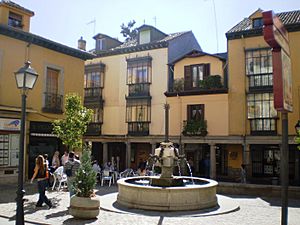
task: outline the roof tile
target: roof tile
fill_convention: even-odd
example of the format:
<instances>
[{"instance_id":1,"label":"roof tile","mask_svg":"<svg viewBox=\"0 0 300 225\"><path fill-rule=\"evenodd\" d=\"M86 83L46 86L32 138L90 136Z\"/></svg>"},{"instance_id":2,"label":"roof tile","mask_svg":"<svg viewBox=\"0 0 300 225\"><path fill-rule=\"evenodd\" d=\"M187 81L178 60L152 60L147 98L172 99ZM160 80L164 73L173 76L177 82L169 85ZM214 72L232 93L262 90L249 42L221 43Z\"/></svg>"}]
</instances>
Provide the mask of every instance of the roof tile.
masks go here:
<instances>
[{"instance_id":1,"label":"roof tile","mask_svg":"<svg viewBox=\"0 0 300 225\"><path fill-rule=\"evenodd\" d=\"M284 25L296 24L300 24L300 10L294 10L296 11L283 12L275 14L280 18ZM227 33L233 33L237 32L250 30L254 28L252 28L252 23L250 18L244 18L244 19L228 31Z\"/></svg>"}]
</instances>

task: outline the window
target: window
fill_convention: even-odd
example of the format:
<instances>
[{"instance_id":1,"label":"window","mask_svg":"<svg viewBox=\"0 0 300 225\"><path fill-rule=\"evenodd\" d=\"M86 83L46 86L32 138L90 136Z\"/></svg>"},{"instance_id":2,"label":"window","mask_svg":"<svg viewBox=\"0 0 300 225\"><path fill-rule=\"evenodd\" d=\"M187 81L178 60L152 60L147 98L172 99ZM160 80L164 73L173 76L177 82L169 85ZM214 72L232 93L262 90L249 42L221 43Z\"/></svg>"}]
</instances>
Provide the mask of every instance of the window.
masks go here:
<instances>
[{"instance_id":1,"label":"window","mask_svg":"<svg viewBox=\"0 0 300 225\"><path fill-rule=\"evenodd\" d=\"M47 68L47 73L46 88L46 92L48 93L57 94L58 92L58 81L59 71L55 69L49 68Z\"/></svg>"},{"instance_id":2,"label":"window","mask_svg":"<svg viewBox=\"0 0 300 225\"><path fill-rule=\"evenodd\" d=\"M141 136L149 135L149 125L151 121L151 101L149 100L130 100L132 101L127 101L126 112L126 121L128 124L128 134L130 135Z\"/></svg>"},{"instance_id":3,"label":"window","mask_svg":"<svg viewBox=\"0 0 300 225\"><path fill-rule=\"evenodd\" d=\"M101 134L101 128L103 121L103 109L101 108L91 108L93 111L92 119L91 120L87 127L87 129L85 135L89 136L90 135L96 135L96 136Z\"/></svg>"},{"instance_id":4,"label":"window","mask_svg":"<svg viewBox=\"0 0 300 225\"><path fill-rule=\"evenodd\" d=\"M92 111L93 109L93 113L91 122L94 123L102 123L103 121L103 109L99 108L93 108Z\"/></svg>"},{"instance_id":5,"label":"window","mask_svg":"<svg viewBox=\"0 0 300 225\"><path fill-rule=\"evenodd\" d=\"M150 34L151 34L150 30L143 30L145 31L140 31L139 41L140 43L138 44L145 44L150 42L150 38L151 38Z\"/></svg>"},{"instance_id":6,"label":"window","mask_svg":"<svg viewBox=\"0 0 300 225\"><path fill-rule=\"evenodd\" d=\"M184 69L184 89L187 90L198 88L201 86L200 81L203 81L206 77L210 75L210 64L198 64L200 65L195 65L185 66Z\"/></svg>"},{"instance_id":7,"label":"window","mask_svg":"<svg viewBox=\"0 0 300 225\"><path fill-rule=\"evenodd\" d=\"M196 105L187 105L187 120L190 121L200 121L204 120L204 104L198 104Z\"/></svg>"},{"instance_id":8,"label":"window","mask_svg":"<svg viewBox=\"0 0 300 225\"><path fill-rule=\"evenodd\" d=\"M97 97L102 96L102 92L101 90L104 86L104 73L105 65L101 63L99 64L93 64L85 66L84 85L85 94L85 98L88 97Z\"/></svg>"},{"instance_id":9,"label":"window","mask_svg":"<svg viewBox=\"0 0 300 225\"><path fill-rule=\"evenodd\" d=\"M61 78L60 77L60 70L58 70L53 68L47 67L46 70L46 88L44 99L44 106L43 110L44 112L61 113L62 111L63 96L59 94L59 79L63 79Z\"/></svg>"},{"instance_id":10,"label":"window","mask_svg":"<svg viewBox=\"0 0 300 225\"><path fill-rule=\"evenodd\" d=\"M267 176L271 177L280 175L280 150L278 146L266 145L252 145L251 147L252 161L252 170L253 176Z\"/></svg>"},{"instance_id":11,"label":"window","mask_svg":"<svg viewBox=\"0 0 300 225\"><path fill-rule=\"evenodd\" d=\"M8 23L8 25L14 27L18 28L22 28L23 27L22 20L22 16L18 14L11 12L9 12Z\"/></svg>"},{"instance_id":12,"label":"window","mask_svg":"<svg viewBox=\"0 0 300 225\"><path fill-rule=\"evenodd\" d=\"M273 93L260 93L258 94L248 94L247 98L248 106L248 119L250 119L251 128L251 132L263 132L276 131L276 126L277 112L274 108L273 99Z\"/></svg>"},{"instance_id":13,"label":"window","mask_svg":"<svg viewBox=\"0 0 300 225\"><path fill-rule=\"evenodd\" d=\"M263 19L261 18L256 18L252 20L253 29L254 28L262 28L263 26Z\"/></svg>"},{"instance_id":14,"label":"window","mask_svg":"<svg viewBox=\"0 0 300 225\"><path fill-rule=\"evenodd\" d=\"M247 50L246 53L246 73L249 78L249 89L260 88L272 87L273 85L273 75L272 58L272 54L270 49L258 49L256 50Z\"/></svg>"},{"instance_id":15,"label":"window","mask_svg":"<svg viewBox=\"0 0 300 225\"><path fill-rule=\"evenodd\" d=\"M127 116L126 117L126 122L150 122L151 118L150 116L151 106L151 102L148 100L132 100L134 101L129 101L127 102L126 111Z\"/></svg>"},{"instance_id":16,"label":"window","mask_svg":"<svg viewBox=\"0 0 300 225\"><path fill-rule=\"evenodd\" d=\"M17 166L18 164L19 143L19 134L0 134L0 167L3 166ZM19 121L20 120L15 120L11 122ZM8 119L1 119L4 120L10 120Z\"/></svg>"},{"instance_id":17,"label":"window","mask_svg":"<svg viewBox=\"0 0 300 225\"><path fill-rule=\"evenodd\" d=\"M105 50L105 38L99 38L101 39L97 39L96 42L96 51L100 51Z\"/></svg>"},{"instance_id":18,"label":"window","mask_svg":"<svg viewBox=\"0 0 300 225\"><path fill-rule=\"evenodd\" d=\"M151 66L152 58L149 56L145 57L128 59L127 60L127 84L134 84L151 83Z\"/></svg>"}]
</instances>

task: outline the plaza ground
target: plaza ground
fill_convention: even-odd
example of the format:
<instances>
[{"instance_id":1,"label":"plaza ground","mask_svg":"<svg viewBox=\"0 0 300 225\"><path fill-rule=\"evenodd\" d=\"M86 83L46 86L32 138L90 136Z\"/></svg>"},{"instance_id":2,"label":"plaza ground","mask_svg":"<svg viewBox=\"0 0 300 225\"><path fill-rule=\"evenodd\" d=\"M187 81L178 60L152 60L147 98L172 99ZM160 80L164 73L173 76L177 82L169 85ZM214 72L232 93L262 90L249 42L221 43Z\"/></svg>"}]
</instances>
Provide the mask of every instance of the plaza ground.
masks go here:
<instances>
[{"instance_id":1,"label":"plaza ground","mask_svg":"<svg viewBox=\"0 0 300 225\"><path fill-rule=\"evenodd\" d=\"M242 195L226 195L237 201L240 206L240 210L226 214L211 216L192 216L194 215L179 216L175 213L168 214L164 213L155 213L144 211L140 213L118 213L102 210L97 219L89 220L77 220L68 214L69 199L69 195L67 191L51 191L46 193L53 203L54 207L48 210L46 206L36 209L35 206L38 196L36 184L30 184L26 183L25 188L26 192L24 205L25 221L29 224L68 224L72 225L87 224L120 225L147 225L205 225L234 225L238 224L243 225L271 225L280 224L281 206L280 198L268 197L257 197ZM0 185L0 224L14 224L16 210L15 195L17 185ZM288 213L289 225L295 225L299 224L300 206L300 199L290 199ZM97 185L96 192L100 197L107 194L117 192L117 185L107 186L101 187Z\"/></svg>"}]
</instances>

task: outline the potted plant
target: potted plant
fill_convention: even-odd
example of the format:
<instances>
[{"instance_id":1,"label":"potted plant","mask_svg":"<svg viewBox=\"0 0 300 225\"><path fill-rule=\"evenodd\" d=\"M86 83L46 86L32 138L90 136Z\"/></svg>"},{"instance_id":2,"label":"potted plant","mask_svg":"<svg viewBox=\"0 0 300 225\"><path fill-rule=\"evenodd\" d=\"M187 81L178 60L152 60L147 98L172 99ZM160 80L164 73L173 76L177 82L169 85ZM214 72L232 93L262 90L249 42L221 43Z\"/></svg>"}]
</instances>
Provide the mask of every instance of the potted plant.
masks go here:
<instances>
[{"instance_id":1,"label":"potted plant","mask_svg":"<svg viewBox=\"0 0 300 225\"><path fill-rule=\"evenodd\" d=\"M90 155L90 146L85 145L81 160L81 166L75 175L75 179L72 185L75 195L71 196L69 213L75 217L87 219L97 217L99 213L100 200L93 193L96 182L96 174L92 169ZM57 135L67 147L69 151L71 150L75 151L77 150L81 151L83 145L82 142L82 138L92 117L92 110L85 108L82 104L81 98L76 94L70 94L66 96L65 115L64 119L54 121L53 126L53 133Z\"/></svg>"},{"instance_id":2,"label":"potted plant","mask_svg":"<svg viewBox=\"0 0 300 225\"><path fill-rule=\"evenodd\" d=\"M100 201L98 197L94 193L94 188L96 184L96 173L93 169L91 164L90 149L90 145L86 146L85 144L81 159L81 163L80 167L75 176L75 181L74 179L73 186L75 194L70 198L70 204L69 213L73 216L77 218L84 219L88 219L95 218L99 215L100 207Z\"/></svg>"},{"instance_id":3,"label":"potted plant","mask_svg":"<svg viewBox=\"0 0 300 225\"><path fill-rule=\"evenodd\" d=\"M207 122L206 120L202 120L198 121L190 120L191 121L186 121L184 124L182 133L184 134L182 135L189 135L193 136L197 135L202 136L206 136L208 132L207 131Z\"/></svg>"},{"instance_id":4,"label":"potted plant","mask_svg":"<svg viewBox=\"0 0 300 225\"><path fill-rule=\"evenodd\" d=\"M178 93L183 91L184 89L184 78L178 78L174 80L173 87L173 91Z\"/></svg>"},{"instance_id":5,"label":"potted plant","mask_svg":"<svg viewBox=\"0 0 300 225\"><path fill-rule=\"evenodd\" d=\"M200 89L218 89L223 88L222 79L220 75L211 75L207 77L203 80L201 80L200 79L199 84Z\"/></svg>"}]
</instances>

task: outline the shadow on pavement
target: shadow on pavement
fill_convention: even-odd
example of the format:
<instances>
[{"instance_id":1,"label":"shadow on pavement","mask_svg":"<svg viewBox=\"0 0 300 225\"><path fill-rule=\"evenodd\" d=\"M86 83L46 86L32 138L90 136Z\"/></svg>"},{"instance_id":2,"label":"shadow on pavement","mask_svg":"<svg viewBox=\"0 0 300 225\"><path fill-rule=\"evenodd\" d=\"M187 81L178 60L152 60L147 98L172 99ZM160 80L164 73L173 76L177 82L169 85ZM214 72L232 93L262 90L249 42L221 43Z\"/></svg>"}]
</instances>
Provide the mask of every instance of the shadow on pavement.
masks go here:
<instances>
[{"instance_id":1,"label":"shadow on pavement","mask_svg":"<svg viewBox=\"0 0 300 225\"><path fill-rule=\"evenodd\" d=\"M269 203L271 207L272 206L276 206L281 207L281 198L275 198L259 197L263 200ZM291 197L288 201L288 207L295 208L300 208L300 203L299 199L291 199Z\"/></svg>"},{"instance_id":2,"label":"shadow on pavement","mask_svg":"<svg viewBox=\"0 0 300 225\"><path fill-rule=\"evenodd\" d=\"M85 224L94 223L96 220L97 222L97 217L96 219L88 220L81 220L73 218L70 218L66 220L62 223L65 225L81 224Z\"/></svg>"},{"instance_id":3,"label":"shadow on pavement","mask_svg":"<svg viewBox=\"0 0 300 225\"><path fill-rule=\"evenodd\" d=\"M68 209L61 211L46 215L45 218L48 219L59 217L61 217L67 215L68 215Z\"/></svg>"},{"instance_id":4,"label":"shadow on pavement","mask_svg":"<svg viewBox=\"0 0 300 225\"><path fill-rule=\"evenodd\" d=\"M118 188L116 184L115 184L111 186L110 187L106 185L107 186L101 186L98 184L97 183L95 194L99 196L102 196L108 194L114 193L118 191Z\"/></svg>"},{"instance_id":5,"label":"shadow on pavement","mask_svg":"<svg viewBox=\"0 0 300 225\"><path fill-rule=\"evenodd\" d=\"M32 202L32 201L30 202L26 202L24 205L24 214L32 214L38 211L44 210L48 211L49 210L47 205L44 203L42 207L38 207L38 208L34 205L36 205L36 202ZM61 199L54 197L55 198L50 198L51 201L53 205L53 208L55 208L59 206L59 201L60 203ZM37 199L36 200L37 202Z\"/></svg>"},{"instance_id":6,"label":"shadow on pavement","mask_svg":"<svg viewBox=\"0 0 300 225\"><path fill-rule=\"evenodd\" d=\"M0 204L3 203L9 203L17 201L15 200L17 196L16 191L17 193L17 184L1 184L0 186L0 190L2 190L0 193ZM36 183L32 184L28 183L24 183L24 187L25 193L24 198L26 202L26 195L32 195L38 192Z\"/></svg>"},{"instance_id":7,"label":"shadow on pavement","mask_svg":"<svg viewBox=\"0 0 300 225\"><path fill-rule=\"evenodd\" d=\"M281 207L281 198L275 197L268 197L244 195L228 195L224 194L229 197L234 198L243 199L241 198L250 199L255 199L259 198L264 201L269 203L270 206L276 206ZM289 207L296 208L300 208L300 203L299 199L295 199L289 198L288 203Z\"/></svg>"}]
</instances>

